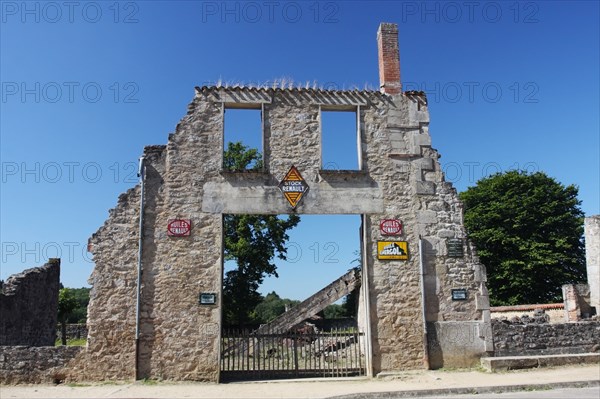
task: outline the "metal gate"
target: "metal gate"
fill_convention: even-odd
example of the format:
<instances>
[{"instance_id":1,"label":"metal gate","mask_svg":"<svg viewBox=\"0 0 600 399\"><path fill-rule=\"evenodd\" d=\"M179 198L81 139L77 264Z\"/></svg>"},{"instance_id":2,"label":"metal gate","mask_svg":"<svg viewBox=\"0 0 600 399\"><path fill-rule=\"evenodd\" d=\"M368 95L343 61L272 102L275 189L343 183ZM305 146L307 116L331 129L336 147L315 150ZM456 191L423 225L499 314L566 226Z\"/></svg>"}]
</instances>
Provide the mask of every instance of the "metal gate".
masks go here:
<instances>
[{"instance_id":1,"label":"metal gate","mask_svg":"<svg viewBox=\"0 0 600 399\"><path fill-rule=\"evenodd\" d=\"M319 377L344 377L365 375L364 334L354 329L346 329L327 332L314 332L292 331L283 333L271 332L265 333L246 330L223 330L221 344L221 381L260 379L269 379Z\"/></svg>"}]
</instances>

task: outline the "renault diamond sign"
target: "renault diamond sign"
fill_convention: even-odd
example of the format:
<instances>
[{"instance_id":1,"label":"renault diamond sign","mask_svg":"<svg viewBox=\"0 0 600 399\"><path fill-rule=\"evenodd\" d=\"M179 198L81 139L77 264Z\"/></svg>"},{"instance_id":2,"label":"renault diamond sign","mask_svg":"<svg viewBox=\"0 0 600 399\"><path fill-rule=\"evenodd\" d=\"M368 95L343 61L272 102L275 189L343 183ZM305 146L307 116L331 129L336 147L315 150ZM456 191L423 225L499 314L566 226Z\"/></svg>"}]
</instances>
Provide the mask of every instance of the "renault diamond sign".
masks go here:
<instances>
[{"instance_id":1,"label":"renault diamond sign","mask_svg":"<svg viewBox=\"0 0 600 399\"><path fill-rule=\"evenodd\" d=\"M303 196L308 192L309 188L308 184L304 180L295 166L292 166L284 178L278 186L291 206L295 208Z\"/></svg>"}]
</instances>

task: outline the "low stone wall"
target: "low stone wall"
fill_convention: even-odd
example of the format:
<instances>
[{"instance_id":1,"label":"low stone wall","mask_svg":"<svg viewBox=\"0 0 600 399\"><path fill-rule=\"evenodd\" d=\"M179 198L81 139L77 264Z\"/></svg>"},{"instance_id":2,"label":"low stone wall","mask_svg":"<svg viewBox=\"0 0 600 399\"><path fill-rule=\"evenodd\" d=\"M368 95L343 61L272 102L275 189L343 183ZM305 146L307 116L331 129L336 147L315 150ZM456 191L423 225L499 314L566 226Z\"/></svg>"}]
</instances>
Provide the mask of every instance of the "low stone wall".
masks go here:
<instances>
[{"instance_id":1,"label":"low stone wall","mask_svg":"<svg viewBox=\"0 0 600 399\"><path fill-rule=\"evenodd\" d=\"M532 318L536 309L542 309L549 318L549 323L563 323L566 321L564 307L564 303L556 303L554 304L539 304L525 305L505 306L491 307L490 310L491 318L496 319L505 318L510 320L516 317L521 317L525 315Z\"/></svg>"},{"instance_id":2,"label":"low stone wall","mask_svg":"<svg viewBox=\"0 0 600 399\"><path fill-rule=\"evenodd\" d=\"M73 346L54 346L38 347L16 346L0 346L0 384L28 384L51 383L59 383L64 381L66 374L65 366L81 351L83 347Z\"/></svg>"},{"instance_id":3,"label":"low stone wall","mask_svg":"<svg viewBox=\"0 0 600 399\"><path fill-rule=\"evenodd\" d=\"M66 329L66 335L67 339L86 339L88 334L87 325L85 324L67 324ZM58 324L56 329L57 339L61 340L62 336L62 329L60 324Z\"/></svg>"},{"instance_id":4,"label":"low stone wall","mask_svg":"<svg viewBox=\"0 0 600 399\"><path fill-rule=\"evenodd\" d=\"M494 346L495 357L504 356L537 355L574 354L592 352L597 352L600 348L600 322L596 321L555 324L532 324L513 323L506 321L492 320L492 327Z\"/></svg>"}]
</instances>

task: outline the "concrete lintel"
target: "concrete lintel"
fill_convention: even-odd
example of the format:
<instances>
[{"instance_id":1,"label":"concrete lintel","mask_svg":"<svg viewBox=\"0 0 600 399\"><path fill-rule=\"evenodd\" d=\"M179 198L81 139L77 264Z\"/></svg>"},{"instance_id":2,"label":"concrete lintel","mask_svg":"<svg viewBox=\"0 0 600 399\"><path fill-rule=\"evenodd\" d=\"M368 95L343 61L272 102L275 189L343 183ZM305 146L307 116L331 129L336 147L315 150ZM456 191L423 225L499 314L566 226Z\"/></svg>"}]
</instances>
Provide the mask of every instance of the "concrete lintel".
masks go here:
<instances>
[{"instance_id":1,"label":"concrete lintel","mask_svg":"<svg viewBox=\"0 0 600 399\"><path fill-rule=\"evenodd\" d=\"M258 186L252 187L235 187L228 183L219 183L209 182L204 185L202 203L202 211L209 213L226 213L265 214L284 214L295 213L285 199L279 188ZM325 185L312 184L308 192L297 207L295 212L307 214L359 214L384 213L383 195L379 188L332 188Z\"/></svg>"}]
</instances>

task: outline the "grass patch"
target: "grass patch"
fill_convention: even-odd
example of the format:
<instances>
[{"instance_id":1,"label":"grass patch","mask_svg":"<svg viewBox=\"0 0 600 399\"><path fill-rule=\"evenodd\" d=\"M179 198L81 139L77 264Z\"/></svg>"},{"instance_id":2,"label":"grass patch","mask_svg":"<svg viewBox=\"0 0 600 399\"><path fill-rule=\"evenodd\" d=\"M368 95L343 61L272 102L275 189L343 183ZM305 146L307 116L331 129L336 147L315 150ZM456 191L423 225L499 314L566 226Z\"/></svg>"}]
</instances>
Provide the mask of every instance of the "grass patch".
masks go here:
<instances>
[{"instance_id":1,"label":"grass patch","mask_svg":"<svg viewBox=\"0 0 600 399\"><path fill-rule=\"evenodd\" d=\"M76 388L79 387L90 387L91 385L92 384L78 383L68 383L67 386Z\"/></svg>"},{"instance_id":2,"label":"grass patch","mask_svg":"<svg viewBox=\"0 0 600 399\"><path fill-rule=\"evenodd\" d=\"M67 346L85 346L87 342L87 339L83 338L76 338L72 339L68 339L67 342ZM55 342L55 346L61 346L63 342L59 339L58 338Z\"/></svg>"},{"instance_id":3,"label":"grass patch","mask_svg":"<svg viewBox=\"0 0 600 399\"><path fill-rule=\"evenodd\" d=\"M459 367L444 367L437 369L436 369L432 371L443 372L474 372L472 371L487 373L487 370L483 367L481 365L477 365L477 366L461 368Z\"/></svg>"}]
</instances>

